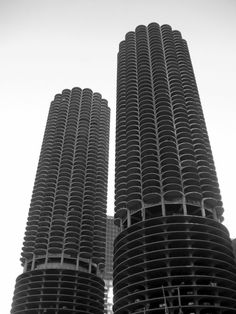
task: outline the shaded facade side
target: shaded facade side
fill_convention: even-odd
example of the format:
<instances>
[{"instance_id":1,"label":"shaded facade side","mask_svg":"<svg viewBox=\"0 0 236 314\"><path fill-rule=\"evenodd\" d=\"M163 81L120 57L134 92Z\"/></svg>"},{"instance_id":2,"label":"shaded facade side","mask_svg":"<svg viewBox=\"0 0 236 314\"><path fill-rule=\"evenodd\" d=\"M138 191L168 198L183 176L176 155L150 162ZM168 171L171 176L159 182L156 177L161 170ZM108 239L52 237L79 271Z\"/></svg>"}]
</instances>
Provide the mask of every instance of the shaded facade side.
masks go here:
<instances>
[{"instance_id":1,"label":"shaded facade side","mask_svg":"<svg viewBox=\"0 0 236 314\"><path fill-rule=\"evenodd\" d=\"M40 281L40 274L47 281L51 273L58 272L58 278L64 278L64 273L69 272L74 274L74 285L78 284L82 278L87 277L87 283L84 287L86 292L83 296L74 298L72 304L68 308L69 313L93 313L93 304L88 301L87 309L83 308L79 309L78 304L86 302L83 298L93 298L89 294L85 296L93 282L97 282L100 290L98 299L102 302L94 306L99 309L99 313L103 313L103 282L100 275L104 270L105 259L106 213L109 131L109 121L110 111L107 105L107 101L103 99L99 93L94 93L89 89L74 88L70 90L63 90L62 94L57 94L51 104L41 150L31 202L21 257L24 273L17 279L15 295L13 300L12 313L25 313L30 310L34 313L43 313L43 309L47 311L47 296L42 285L42 291L35 291L35 302L37 298L37 310L29 300L31 281ZM21 280L26 277L29 283L23 294L24 298L18 298L21 287ZM61 310L67 310L66 305L61 309L61 304L57 302L55 313L62 313ZM76 286L68 290L66 295L73 297ZM56 290L50 281L45 285L53 290L52 295L54 295ZM61 290L58 282L58 300L63 298L59 297Z\"/></svg>"},{"instance_id":2,"label":"shaded facade side","mask_svg":"<svg viewBox=\"0 0 236 314\"><path fill-rule=\"evenodd\" d=\"M114 252L114 310L115 314L146 313L193 314L236 313L236 290L235 279L236 271L229 234L225 227L221 224L223 209L213 158L191 62L186 42L178 31L172 31L171 26L153 23L147 26L138 26L134 32L129 32L121 43L118 56L117 91L116 159L115 202L115 220L122 230L115 241Z\"/></svg>"}]
</instances>

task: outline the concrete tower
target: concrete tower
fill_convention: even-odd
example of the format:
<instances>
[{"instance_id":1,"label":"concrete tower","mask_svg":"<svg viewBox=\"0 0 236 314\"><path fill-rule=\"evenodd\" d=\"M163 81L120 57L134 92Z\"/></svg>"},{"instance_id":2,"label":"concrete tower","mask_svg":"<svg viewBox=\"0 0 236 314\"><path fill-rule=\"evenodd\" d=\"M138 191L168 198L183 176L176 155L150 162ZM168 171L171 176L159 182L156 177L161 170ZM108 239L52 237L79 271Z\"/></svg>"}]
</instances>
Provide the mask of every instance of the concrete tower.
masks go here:
<instances>
[{"instance_id":1,"label":"concrete tower","mask_svg":"<svg viewBox=\"0 0 236 314\"><path fill-rule=\"evenodd\" d=\"M102 99L100 94L94 93L89 89L74 88L70 90L64 90L61 94L57 94L51 104L40 156L29 213L21 259L25 271L17 278L11 314L69 313L98 313L103 314L104 284L100 274L104 271L105 253L107 179L108 165L109 121L110 112L106 100Z\"/></svg>"},{"instance_id":2,"label":"concrete tower","mask_svg":"<svg viewBox=\"0 0 236 314\"><path fill-rule=\"evenodd\" d=\"M120 44L118 56L117 107L116 145L115 222L123 229L114 242L114 314L146 313L197 314L236 313L236 269L231 243L227 229L221 224L223 209L211 150L187 44L178 31L172 31L171 26L153 23L147 26L138 26L134 32L129 32Z\"/></svg>"}]
</instances>

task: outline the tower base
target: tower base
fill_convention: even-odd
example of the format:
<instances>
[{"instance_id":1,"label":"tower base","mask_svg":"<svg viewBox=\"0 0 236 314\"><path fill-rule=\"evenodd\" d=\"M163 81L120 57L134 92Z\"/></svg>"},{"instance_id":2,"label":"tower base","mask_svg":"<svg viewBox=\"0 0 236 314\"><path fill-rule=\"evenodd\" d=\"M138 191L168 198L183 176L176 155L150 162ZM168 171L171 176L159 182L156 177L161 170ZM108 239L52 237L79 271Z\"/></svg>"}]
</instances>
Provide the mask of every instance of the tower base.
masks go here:
<instances>
[{"instance_id":1,"label":"tower base","mask_svg":"<svg viewBox=\"0 0 236 314\"><path fill-rule=\"evenodd\" d=\"M236 271L235 262L227 229L220 223L211 219L194 216L183 216L173 215L162 217L153 218L135 223L121 232L115 240L114 253L114 314L121 314L142 313L149 314L181 314L236 314Z\"/></svg>"},{"instance_id":2,"label":"tower base","mask_svg":"<svg viewBox=\"0 0 236 314\"><path fill-rule=\"evenodd\" d=\"M85 314L92 313L103 314L104 308L104 283L102 279L93 274L73 270L57 269L43 269L41 270L37 270L29 271L18 276L16 283L13 300L11 314L69 314Z\"/></svg>"}]
</instances>

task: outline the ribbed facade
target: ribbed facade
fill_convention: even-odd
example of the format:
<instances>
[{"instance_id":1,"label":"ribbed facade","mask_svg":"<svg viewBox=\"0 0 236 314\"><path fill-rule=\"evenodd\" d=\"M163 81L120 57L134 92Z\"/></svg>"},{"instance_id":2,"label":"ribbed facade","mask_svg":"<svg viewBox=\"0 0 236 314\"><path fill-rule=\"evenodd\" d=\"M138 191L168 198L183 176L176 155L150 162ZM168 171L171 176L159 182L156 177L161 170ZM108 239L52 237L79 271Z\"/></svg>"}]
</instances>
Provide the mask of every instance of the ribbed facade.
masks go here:
<instances>
[{"instance_id":1,"label":"ribbed facade","mask_svg":"<svg viewBox=\"0 0 236 314\"><path fill-rule=\"evenodd\" d=\"M17 278L15 291L11 313L103 313L104 283L100 275L104 270L105 259L106 229L106 206L108 165L109 121L110 111L106 102L99 93L94 93L89 89L74 88L70 90L63 90L62 94L57 94L51 104L36 175L25 235L21 261L25 272Z\"/></svg>"},{"instance_id":2,"label":"ribbed facade","mask_svg":"<svg viewBox=\"0 0 236 314\"><path fill-rule=\"evenodd\" d=\"M236 268L231 243L227 229L221 224L223 211L219 188L210 145L189 53L186 42L178 31L172 31L171 26L153 23L147 26L138 26L134 32L129 32L120 44L118 57L117 97L116 155L115 204L115 221L123 229L115 241L114 254L114 314L142 313L195 314L236 313Z\"/></svg>"}]
</instances>

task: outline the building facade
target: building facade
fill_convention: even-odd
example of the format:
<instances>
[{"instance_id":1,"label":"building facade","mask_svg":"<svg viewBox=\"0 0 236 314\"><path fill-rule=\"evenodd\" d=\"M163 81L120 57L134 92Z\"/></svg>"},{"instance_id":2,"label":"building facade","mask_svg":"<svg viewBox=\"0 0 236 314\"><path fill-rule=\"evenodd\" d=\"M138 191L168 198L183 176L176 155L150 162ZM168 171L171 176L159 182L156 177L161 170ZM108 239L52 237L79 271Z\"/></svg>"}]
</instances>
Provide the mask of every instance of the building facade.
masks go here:
<instances>
[{"instance_id":1,"label":"building facade","mask_svg":"<svg viewBox=\"0 0 236 314\"><path fill-rule=\"evenodd\" d=\"M153 23L147 26L139 25L135 31L127 33L124 41L120 43L118 58L117 93L116 159L115 200L115 222L122 230L115 241L114 250L114 314L142 313L197 314L236 313L236 267L228 231L222 224L223 208L209 140L187 44L178 31L173 31L170 26Z\"/></svg>"},{"instance_id":2,"label":"building facade","mask_svg":"<svg viewBox=\"0 0 236 314\"><path fill-rule=\"evenodd\" d=\"M61 94L57 94L51 104L41 150L28 218L21 258L24 273L17 277L11 313L15 314L68 313L104 313L104 282L102 278L105 262L107 180L108 166L109 124L110 110L107 105L107 101L98 93L94 93L89 89L74 88L70 90L63 90Z\"/></svg>"}]
</instances>

